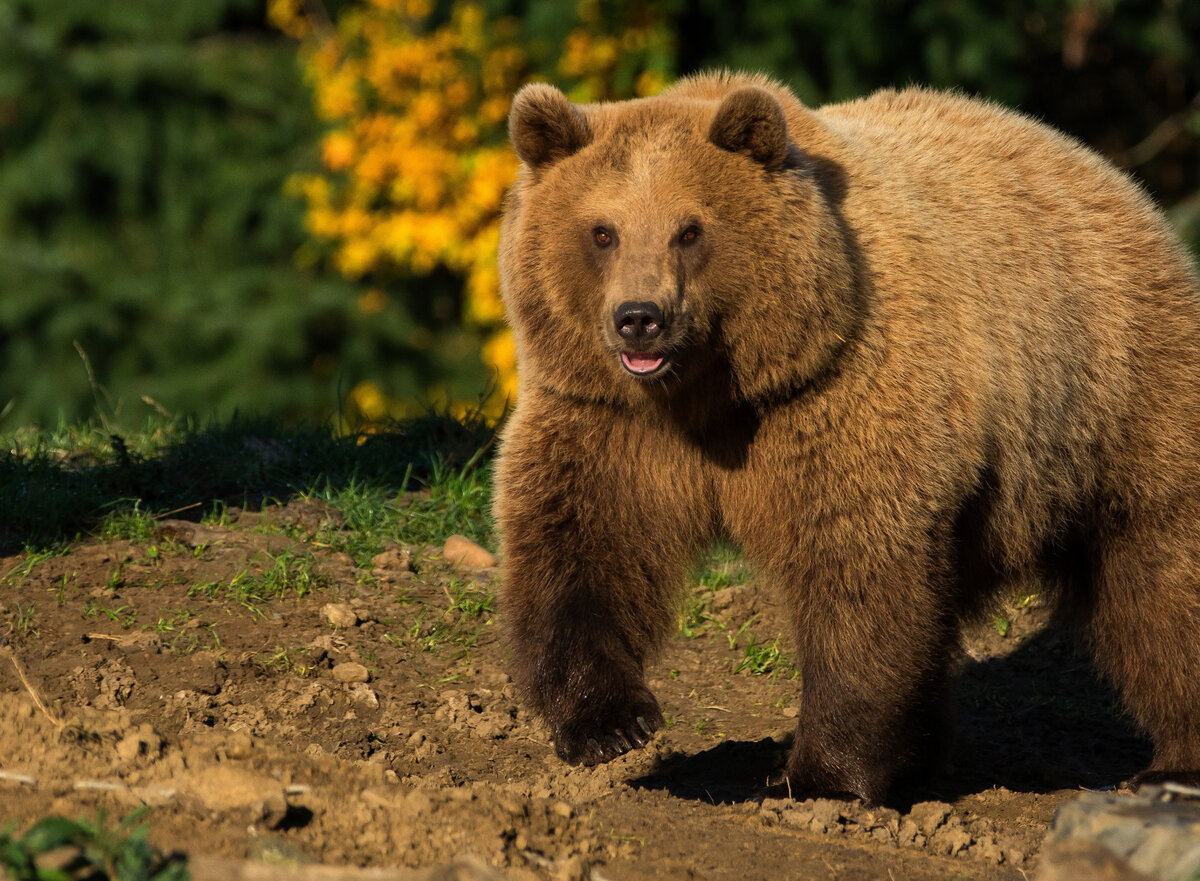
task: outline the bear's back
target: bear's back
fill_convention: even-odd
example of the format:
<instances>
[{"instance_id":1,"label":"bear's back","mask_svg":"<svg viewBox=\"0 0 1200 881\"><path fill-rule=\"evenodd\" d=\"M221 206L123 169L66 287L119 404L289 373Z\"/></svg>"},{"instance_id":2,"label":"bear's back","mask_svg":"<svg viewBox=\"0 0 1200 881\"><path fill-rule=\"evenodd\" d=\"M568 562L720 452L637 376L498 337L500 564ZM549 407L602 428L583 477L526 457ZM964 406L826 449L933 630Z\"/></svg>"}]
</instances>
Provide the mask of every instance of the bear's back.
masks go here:
<instances>
[{"instance_id":1,"label":"bear's back","mask_svg":"<svg viewBox=\"0 0 1200 881\"><path fill-rule=\"evenodd\" d=\"M1014 565L1052 530L1056 511L1090 487L1107 487L1127 499L1145 494L1144 463L1131 461L1131 449L1154 450L1162 467L1192 482L1200 425L1200 295L1187 255L1140 185L1081 143L1019 113L960 95L908 88L822 108L813 113L835 137L817 148L842 169L847 181L840 207L873 288L901 373L938 367L943 386L958 385L974 394L995 488L996 542Z\"/></svg>"}]
</instances>

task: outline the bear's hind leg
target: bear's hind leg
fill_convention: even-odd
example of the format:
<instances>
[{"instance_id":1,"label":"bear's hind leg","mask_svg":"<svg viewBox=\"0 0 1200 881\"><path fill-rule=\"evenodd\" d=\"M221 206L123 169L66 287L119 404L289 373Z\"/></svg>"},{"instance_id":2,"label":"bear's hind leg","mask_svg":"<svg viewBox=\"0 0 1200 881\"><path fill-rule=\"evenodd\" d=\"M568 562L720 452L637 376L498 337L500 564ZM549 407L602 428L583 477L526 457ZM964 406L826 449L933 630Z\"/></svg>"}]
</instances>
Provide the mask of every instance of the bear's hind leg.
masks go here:
<instances>
[{"instance_id":1,"label":"bear's hind leg","mask_svg":"<svg viewBox=\"0 0 1200 881\"><path fill-rule=\"evenodd\" d=\"M909 771L925 771L938 762L946 733L947 671L955 630L936 579L917 554L865 575L864 581L852 584L804 579L811 586L797 602L799 658L803 680L796 740L787 765L787 784L795 798L849 794L875 804L884 803L895 783Z\"/></svg>"},{"instance_id":2,"label":"bear's hind leg","mask_svg":"<svg viewBox=\"0 0 1200 881\"><path fill-rule=\"evenodd\" d=\"M1097 661L1118 690L1128 710L1154 743L1154 758L1151 765L1133 780L1134 785L1171 780L1200 786L1200 539L1199 500L1185 499L1156 516L1131 517L1118 526L1110 526L1100 534L1094 577L1090 629Z\"/></svg>"}]
</instances>

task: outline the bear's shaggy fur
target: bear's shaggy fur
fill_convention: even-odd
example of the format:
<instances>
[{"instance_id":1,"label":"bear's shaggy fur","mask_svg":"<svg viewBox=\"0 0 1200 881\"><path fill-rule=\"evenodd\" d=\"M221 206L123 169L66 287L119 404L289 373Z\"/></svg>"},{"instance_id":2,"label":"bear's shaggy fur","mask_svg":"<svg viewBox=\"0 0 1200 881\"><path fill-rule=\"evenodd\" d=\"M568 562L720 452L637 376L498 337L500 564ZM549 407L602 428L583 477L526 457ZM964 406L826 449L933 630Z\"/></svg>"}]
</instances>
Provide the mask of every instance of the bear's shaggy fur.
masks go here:
<instances>
[{"instance_id":1,"label":"bear's shaggy fur","mask_svg":"<svg viewBox=\"0 0 1200 881\"><path fill-rule=\"evenodd\" d=\"M663 719L642 675L649 656L675 621L674 597L694 556L718 536L733 539L781 591L794 626L804 690L787 775L793 795L850 793L877 803L904 769L930 752L958 624L1009 579L1036 572L1055 579L1088 628L1096 658L1155 747L1145 780L1200 770L1200 292L1187 256L1144 192L1094 153L1037 122L978 100L914 89L811 110L765 77L719 74L687 79L655 98L576 107L550 85L529 85L515 97L509 132L523 168L506 204L500 255L505 303L516 336L521 386L496 469L496 511L503 538L503 605L521 686L551 727L560 757L592 764L644 744Z\"/></svg>"}]
</instances>

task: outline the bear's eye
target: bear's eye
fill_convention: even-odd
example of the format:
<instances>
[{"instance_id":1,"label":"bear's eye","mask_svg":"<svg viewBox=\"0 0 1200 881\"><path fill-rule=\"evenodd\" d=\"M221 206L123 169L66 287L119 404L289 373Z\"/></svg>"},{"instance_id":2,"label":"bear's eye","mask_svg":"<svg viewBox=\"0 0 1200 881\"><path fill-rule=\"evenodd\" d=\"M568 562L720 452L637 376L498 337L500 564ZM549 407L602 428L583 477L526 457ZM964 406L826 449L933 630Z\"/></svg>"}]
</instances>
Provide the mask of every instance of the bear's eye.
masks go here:
<instances>
[{"instance_id":1,"label":"bear's eye","mask_svg":"<svg viewBox=\"0 0 1200 881\"><path fill-rule=\"evenodd\" d=\"M602 248L607 248L613 243L614 237L610 231L603 227L598 227L593 230L593 237L596 245Z\"/></svg>"},{"instance_id":2,"label":"bear's eye","mask_svg":"<svg viewBox=\"0 0 1200 881\"><path fill-rule=\"evenodd\" d=\"M694 224L689 226L680 234L679 243L686 245L694 243L698 238L700 234L700 228Z\"/></svg>"}]
</instances>

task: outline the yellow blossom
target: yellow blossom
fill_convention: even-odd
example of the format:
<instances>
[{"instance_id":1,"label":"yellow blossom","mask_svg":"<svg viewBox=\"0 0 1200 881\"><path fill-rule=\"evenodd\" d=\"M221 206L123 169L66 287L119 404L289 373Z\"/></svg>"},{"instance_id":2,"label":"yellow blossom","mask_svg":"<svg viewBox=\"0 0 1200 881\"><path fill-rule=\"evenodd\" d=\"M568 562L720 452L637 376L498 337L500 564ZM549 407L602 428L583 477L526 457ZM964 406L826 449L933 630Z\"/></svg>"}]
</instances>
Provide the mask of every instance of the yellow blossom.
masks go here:
<instances>
[{"instance_id":1,"label":"yellow blossom","mask_svg":"<svg viewBox=\"0 0 1200 881\"><path fill-rule=\"evenodd\" d=\"M388 417L388 401L380 389L375 383L364 381L356 385L350 393L350 400L353 406L370 421L382 421Z\"/></svg>"},{"instance_id":2,"label":"yellow blossom","mask_svg":"<svg viewBox=\"0 0 1200 881\"><path fill-rule=\"evenodd\" d=\"M355 155L356 143L352 135L344 131L335 131L326 135L322 142L322 163L330 170L336 172L344 171L352 164Z\"/></svg>"},{"instance_id":3,"label":"yellow blossom","mask_svg":"<svg viewBox=\"0 0 1200 881\"><path fill-rule=\"evenodd\" d=\"M507 146L505 128L512 95L525 82L535 78L552 78L578 101L625 97L614 85L619 64L638 95L656 94L667 81L661 60L671 58L670 34L644 8L632 12L628 23L613 29L607 6L603 15L600 0L582 0L562 46L520 45L521 25L512 18L492 19L477 0L452 0L445 23L432 25L433 0L351 0L339 5L333 34L316 35L304 12L304 0L268 0L268 14L273 25L302 41L302 54L318 115L330 125L321 145L322 173L292 175L286 188L306 203L306 228L313 241L301 248L296 259L312 267L321 252L342 274L365 283L357 305L364 316L382 312L390 298L380 279L423 275L440 268L459 275L463 285L463 319L484 334L483 361L494 371L497 391L488 411L495 413L516 394L515 351L510 333L504 328L497 259L500 204L517 171L517 161ZM347 406L369 424L406 411L376 385L368 382L355 386ZM414 347L428 344L429 330L417 327L408 341ZM418 297L424 287L399 286L391 292ZM447 408L467 406L445 399ZM630 71L629 56L639 59Z\"/></svg>"}]
</instances>

